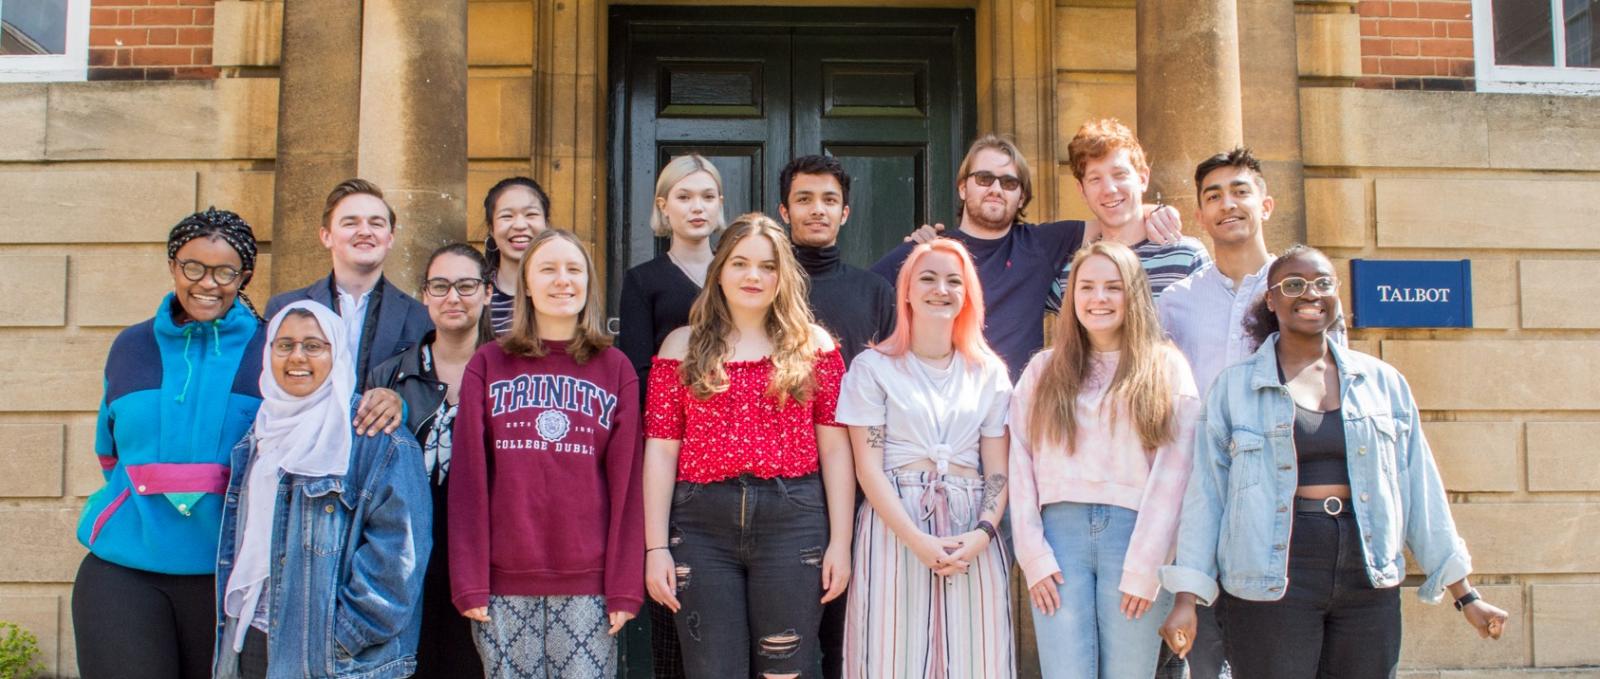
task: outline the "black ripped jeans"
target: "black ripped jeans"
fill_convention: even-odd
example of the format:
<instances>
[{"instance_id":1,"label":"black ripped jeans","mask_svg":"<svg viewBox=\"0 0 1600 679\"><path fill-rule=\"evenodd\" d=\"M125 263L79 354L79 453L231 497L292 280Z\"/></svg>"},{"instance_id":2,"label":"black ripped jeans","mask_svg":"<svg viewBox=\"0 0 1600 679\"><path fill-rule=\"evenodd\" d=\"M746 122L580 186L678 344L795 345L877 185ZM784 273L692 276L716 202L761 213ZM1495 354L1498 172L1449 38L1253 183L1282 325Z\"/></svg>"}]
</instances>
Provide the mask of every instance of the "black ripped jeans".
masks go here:
<instances>
[{"instance_id":1,"label":"black ripped jeans","mask_svg":"<svg viewBox=\"0 0 1600 679\"><path fill-rule=\"evenodd\" d=\"M821 562L829 536L823 488L818 473L802 477L762 479L748 475L711 484L678 483L674 491L668 539L677 568L677 594L682 607L675 617L686 673L692 679L778 675L816 676L820 665L819 627L822 614Z\"/></svg>"}]
</instances>

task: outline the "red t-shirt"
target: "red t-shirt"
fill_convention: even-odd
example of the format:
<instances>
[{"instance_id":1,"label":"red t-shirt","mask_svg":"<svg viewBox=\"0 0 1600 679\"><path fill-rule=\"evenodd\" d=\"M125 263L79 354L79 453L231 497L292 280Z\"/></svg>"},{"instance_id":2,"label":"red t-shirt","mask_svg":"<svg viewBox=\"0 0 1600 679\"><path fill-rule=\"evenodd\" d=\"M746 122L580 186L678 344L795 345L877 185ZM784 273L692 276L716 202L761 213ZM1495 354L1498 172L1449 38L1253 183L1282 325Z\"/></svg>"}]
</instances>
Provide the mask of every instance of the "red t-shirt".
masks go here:
<instances>
[{"instance_id":1,"label":"red t-shirt","mask_svg":"<svg viewBox=\"0 0 1600 679\"><path fill-rule=\"evenodd\" d=\"M678 481L707 484L748 473L761 478L805 476L820 469L814 425L841 426L834 421L844 364L837 349L818 353L813 374L815 383L810 400L789 399L781 406L766 393L772 367L769 357L750 361L731 361L724 363L729 388L704 400L695 399L678 375L680 360L653 358L647 393L646 437L682 441L678 465Z\"/></svg>"}]
</instances>

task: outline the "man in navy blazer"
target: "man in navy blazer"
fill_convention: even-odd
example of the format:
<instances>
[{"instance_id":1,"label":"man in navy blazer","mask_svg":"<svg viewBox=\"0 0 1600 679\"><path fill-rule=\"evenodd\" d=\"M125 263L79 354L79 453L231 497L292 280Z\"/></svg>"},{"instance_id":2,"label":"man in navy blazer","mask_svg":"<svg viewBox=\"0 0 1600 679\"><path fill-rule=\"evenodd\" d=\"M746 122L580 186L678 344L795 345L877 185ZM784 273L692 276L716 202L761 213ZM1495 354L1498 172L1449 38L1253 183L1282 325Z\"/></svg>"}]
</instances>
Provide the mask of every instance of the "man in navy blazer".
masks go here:
<instances>
[{"instance_id":1,"label":"man in navy blazer","mask_svg":"<svg viewBox=\"0 0 1600 679\"><path fill-rule=\"evenodd\" d=\"M335 311L345 323L357 372L357 386L366 384L368 373L376 366L419 342L434 327L425 306L383 277L383 264L394 243L395 213L377 186L363 179L349 179L336 186L326 199L319 239L332 256L332 273L306 287L275 295L265 309L269 319L287 304L302 300L317 301ZM363 398L357 418L357 430L372 421L399 422L400 400L390 392L383 394L367 394Z\"/></svg>"}]
</instances>

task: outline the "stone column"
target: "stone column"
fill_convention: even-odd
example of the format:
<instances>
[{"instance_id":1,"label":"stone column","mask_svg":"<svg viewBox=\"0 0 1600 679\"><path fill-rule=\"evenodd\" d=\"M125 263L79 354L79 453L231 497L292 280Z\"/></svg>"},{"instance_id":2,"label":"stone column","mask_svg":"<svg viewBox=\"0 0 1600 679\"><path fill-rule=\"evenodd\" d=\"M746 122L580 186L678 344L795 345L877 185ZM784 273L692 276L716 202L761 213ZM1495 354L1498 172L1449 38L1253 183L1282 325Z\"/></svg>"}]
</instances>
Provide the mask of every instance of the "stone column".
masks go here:
<instances>
[{"instance_id":1,"label":"stone column","mask_svg":"<svg viewBox=\"0 0 1600 679\"><path fill-rule=\"evenodd\" d=\"M271 277L274 293L305 286L330 270L329 256L316 237L327 192L338 182L356 175L360 105L362 26L361 3L354 0L285 0L283 10L282 49L274 194Z\"/></svg>"},{"instance_id":2,"label":"stone column","mask_svg":"<svg viewBox=\"0 0 1600 679\"><path fill-rule=\"evenodd\" d=\"M1033 176L1033 199L1027 210L1028 221L1049 221L1057 212L1055 172L1055 68L1053 60L1055 2L1035 0L981 0L977 16L977 85L979 93L978 134L993 132L1012 136L1029 163ZM963 140L957 152L963 155L970 140Z\"/></svg>"},{"instance_id":3,"label":"stone column","mask_svg":"<svg viewBox=\"0 0 1600 679\"><path fill-rule=\"evenodd\" d=\"M1237 0L1240 68L1244 139L1261 161L1275 205L1274 213L1265 228L1268 247L1274 252L1306 238L1303 167L1301 147L1295 4L1278 0Z\"/></svg>"},{"instance_id":4,"label":"stone column","mask_svg":"<svg viewBox=\"0 0 1600 679\"><path fill-rule=\"evenodd\" d=\"M606 3L596 0L534 0L534 34L531 166L534 178L546 189L551 201L549 224L575 232L588 243L597 262L606 262L605 236L601 228L605 179L603 162L606 127L606 98L603 75L597 70L605 58Z\"/></svg>"},{"instance_id":5,"label":"stone column","mask_svg":"<svg viewBox=\"0 0 1600 679\"><path fill-rule=\"evenodd\" d=\"M428 254L443 244L465 240L467 158L466 143L467 118L466 0L364 0L360 99L359 174L379 186L397 213L396 243L385 266L386 277L413 295Z\"/></svg>"},{"instance_id":6,"label":"stone column","mask_svg":"<svg viewBox=\"0 0 1600 679\"><path fill-rule=\"evenodd\" d=\"M1187 221L1192 221L1195 192L1192 175L1197 164L1206 157L1239 144L1243 140L1238 42L1238 21L1235 0L1137 0L1137 100L1138 134L1151 162L1152 175L1148 203L1159 194L1164 202L1178 206ZM1200 236L1194 228L1189 234Z\"/></svg>"}]
</instances>

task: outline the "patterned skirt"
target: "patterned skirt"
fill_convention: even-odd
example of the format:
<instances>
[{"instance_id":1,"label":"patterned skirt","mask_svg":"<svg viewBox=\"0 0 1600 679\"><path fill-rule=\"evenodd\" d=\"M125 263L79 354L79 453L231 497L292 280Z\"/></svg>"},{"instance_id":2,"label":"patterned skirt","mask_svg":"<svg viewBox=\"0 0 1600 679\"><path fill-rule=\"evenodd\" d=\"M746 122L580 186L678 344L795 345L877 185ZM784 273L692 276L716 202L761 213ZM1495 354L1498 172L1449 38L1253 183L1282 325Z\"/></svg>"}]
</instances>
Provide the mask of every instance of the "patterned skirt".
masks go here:
<instances>
[{"instance_id":1,"label":"patterned skirt","mask_svg":"<svg viewBox=\"0 0 1600 679\"><path fill-rule=\"evenodd\" d=\"M1008 679L1015 676L1009 588L1010 557L998 539L970 564L967 573L948 577L937 576L883 523L869 503L862 503L857 520L844 647L844 676L877 679ZM888 472L903 506L919 529L935 536L954 536L974 529L981 514L983 480L928 472Z\"/></svg>"}]
</instances>

